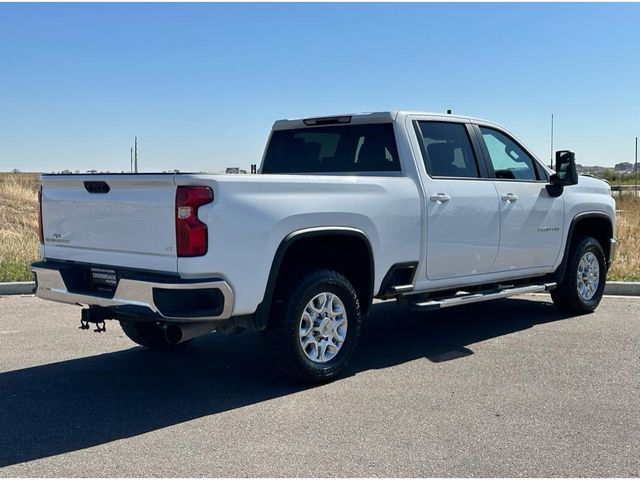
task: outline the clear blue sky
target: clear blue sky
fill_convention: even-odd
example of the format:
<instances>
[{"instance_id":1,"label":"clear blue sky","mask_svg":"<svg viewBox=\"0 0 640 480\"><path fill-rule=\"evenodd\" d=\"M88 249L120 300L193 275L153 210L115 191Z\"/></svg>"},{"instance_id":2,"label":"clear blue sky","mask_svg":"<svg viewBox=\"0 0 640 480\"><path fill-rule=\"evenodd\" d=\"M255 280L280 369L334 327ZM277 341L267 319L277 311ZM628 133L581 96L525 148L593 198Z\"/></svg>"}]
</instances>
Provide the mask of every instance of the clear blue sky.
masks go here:
<instances>
[{"instance_id":1,"label":"clear blue sky","mask_svg":"<svg viewBox=\"0 0 640 480\"><path fill-rule=\"evenodd\" d=\"M107 169L118 172L129 168L129 148L138 134L141 171L172 169L212 171L259 162L271 124L275 119L349 112L403 109L461 113L497 121L515 133L546 162L550 155L550 114L555 113L555 147L575 149L579 163L608 165L633 159L634 137L640 134L640 4L0 4L0 171L16 168L27 171Z\"/></svg>"}]
</instances>

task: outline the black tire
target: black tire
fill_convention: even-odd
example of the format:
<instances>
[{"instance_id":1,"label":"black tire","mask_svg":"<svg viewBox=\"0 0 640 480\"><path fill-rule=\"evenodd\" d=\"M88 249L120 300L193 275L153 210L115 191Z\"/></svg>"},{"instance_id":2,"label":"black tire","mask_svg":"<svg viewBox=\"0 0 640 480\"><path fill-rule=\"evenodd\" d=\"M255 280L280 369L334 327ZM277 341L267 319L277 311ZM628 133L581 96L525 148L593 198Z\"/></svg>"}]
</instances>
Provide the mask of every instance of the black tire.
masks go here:
<instances>
[{"instance_id":1,"label":"black tire","mask_svg":"<svg viewBox=\"0 0 640 480\"><path fill-rule=\"evenodd\" d=\"M607 265L602 247L598 241L592 237L582 237L572 244L568 257L566 269L562 280L556 289L551 292L551 297L554 303L559 310L567 313L582 314L594 311L600 302L604 291L607 272ZM579 269L580 260L589 252L596 257L599 269L599 282L595 292L591 298L587 299L582 298L578 291Z\"/></svg>"},{"instance_id":2,"label":"black tire","mask_svg":"<svg viewBox=\"0 0 640 480\"><path fill-rule=\"evenodd\" d=\"M348 364L355 349L360 335L362 321L359 300L354 288L345 276L333 270L316 270L297 278L298 282L293 282L278 296L281 300L277 302L272 312L265 334L274 358L273 366L288 377L300 382L316 384L332 381L342 373ZM302 348L300 336L301 320L305 309L312 300L322 293L330 293L336 296L344 306L347 322L346 333L339 349L332 358L323 363L312 361Z\"/></svg>"},{"instance_id":3,"label":"black tire","mask_svg":"<svg viewBox=\"0 0 640 480\"><path fill-rule=\"evenodd\" d=\"M163 329L151 321L128 321L120 320L120 324L123 331L129 339L139 345L150 349L163 350L174 349L182 346L188 342L183 342L179 344L173 344L168 342Z\"/></svg>"}]
</instances>

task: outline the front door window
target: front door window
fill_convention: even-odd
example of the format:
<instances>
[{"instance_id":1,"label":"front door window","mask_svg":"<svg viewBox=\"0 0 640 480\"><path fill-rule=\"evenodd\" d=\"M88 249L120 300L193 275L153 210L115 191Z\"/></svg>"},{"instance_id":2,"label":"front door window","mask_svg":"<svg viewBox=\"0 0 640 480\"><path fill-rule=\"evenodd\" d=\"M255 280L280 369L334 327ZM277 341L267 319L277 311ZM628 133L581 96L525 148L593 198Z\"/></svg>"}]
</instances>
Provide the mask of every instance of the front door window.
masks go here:
<instances>
[{"instance_id":1,"label":"front door window","mask_svg":"<svg viewBox=\"0 0 640 480\"><path fill-rule=\"evenodd\" d=\"M520 147L510 138L498 131L487 127L479 127L486 146L489 153L490 161L493 167L495 178L501 179L514 180L536 181L538 179L533 159Z\"/></svg>"}]
</instances>

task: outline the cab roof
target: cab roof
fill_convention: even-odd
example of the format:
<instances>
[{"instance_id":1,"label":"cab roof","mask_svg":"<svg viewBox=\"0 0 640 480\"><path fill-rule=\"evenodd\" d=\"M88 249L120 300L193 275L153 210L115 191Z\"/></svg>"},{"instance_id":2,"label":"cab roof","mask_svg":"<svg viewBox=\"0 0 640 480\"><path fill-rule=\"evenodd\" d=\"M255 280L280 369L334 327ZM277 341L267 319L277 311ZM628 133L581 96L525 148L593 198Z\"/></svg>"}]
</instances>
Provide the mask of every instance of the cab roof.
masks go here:
<instances>
[{"instance_id":1,"label":"cab roof","mask_svg":"<svg viewBox=\"0 0 640 480\"><path fill-rule=\"evenodd\" d=\"M405 117L411 115L426 117L441 120L471 121L489 125L497 125L493 122L490 122L482 119L466 116L434 112L404 111L384 111L382 112L348 113L336 115L277 120L273 126L273 130L280 130L318 126L326 125L349 124L364 124L369 123L392 122L401 117Z\"/></svg>"}]
</instances>

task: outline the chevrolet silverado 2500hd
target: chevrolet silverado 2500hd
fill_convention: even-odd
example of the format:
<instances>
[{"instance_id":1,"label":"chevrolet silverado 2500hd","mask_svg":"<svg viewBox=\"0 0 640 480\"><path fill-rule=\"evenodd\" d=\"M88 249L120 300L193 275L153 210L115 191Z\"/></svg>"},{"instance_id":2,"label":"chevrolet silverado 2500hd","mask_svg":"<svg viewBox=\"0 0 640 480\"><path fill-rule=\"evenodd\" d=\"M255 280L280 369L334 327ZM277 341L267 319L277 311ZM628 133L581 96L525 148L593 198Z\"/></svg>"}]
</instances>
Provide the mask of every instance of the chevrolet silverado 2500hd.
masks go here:
<instances>
[{"instance_id":1,"label":"chevrolet silverado 2500hd","mask_svg":"<svg viewBox=\"0 0 640 480\"><path fill-rule=\"evenodd\" d=\"M257 175L140 174L41 176L41 260L33 265L39 298L85 306L81 316L84 323L116 319L131 340L149 348L169 348L202 334L247 329L265 330L279 365L288 372L309 381L330 381L344 369L358 341L362 316L368 312L374 298L393 299L417 309L436 309L531 292L549 292L558 308L580 314L594 310L602 297L607 271L615 253L615 207L607 182L576 174L574 154L565 150L556 153L556 172L551 171L513 135L495 123L459 116L404 112L384 112L275 122Z\"/></svg>"}]
</instances>

